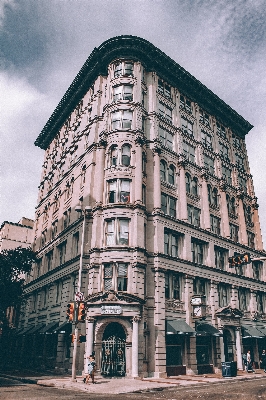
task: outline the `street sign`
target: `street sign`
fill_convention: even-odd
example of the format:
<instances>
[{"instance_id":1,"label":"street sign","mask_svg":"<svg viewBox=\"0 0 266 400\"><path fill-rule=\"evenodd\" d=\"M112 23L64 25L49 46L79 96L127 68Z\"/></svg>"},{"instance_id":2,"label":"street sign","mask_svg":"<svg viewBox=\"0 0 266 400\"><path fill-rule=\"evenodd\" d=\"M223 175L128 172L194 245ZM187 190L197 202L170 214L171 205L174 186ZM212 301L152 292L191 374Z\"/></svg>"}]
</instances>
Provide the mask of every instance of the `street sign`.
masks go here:
<instances>
[{"instance_id":1,"label":"street sign","mask_svg":"<svg viewBox=\"0 0 266 400\"><path fill-rule=\"evenodd\" d=\"M76 292L75 295L75 301L78 302L83 301L84 297L84 294L80 292Z\"/></svg>"}]
</instances>

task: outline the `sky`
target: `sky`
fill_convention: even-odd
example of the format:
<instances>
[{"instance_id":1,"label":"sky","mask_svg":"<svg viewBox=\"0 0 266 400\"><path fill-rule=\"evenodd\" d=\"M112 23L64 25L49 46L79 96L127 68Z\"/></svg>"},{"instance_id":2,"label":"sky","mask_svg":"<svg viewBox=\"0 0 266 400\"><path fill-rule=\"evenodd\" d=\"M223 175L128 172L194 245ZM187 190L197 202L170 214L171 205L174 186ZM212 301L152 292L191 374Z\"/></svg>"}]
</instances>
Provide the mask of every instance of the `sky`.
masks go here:
<instances>
[{"instance_id":1,"label":"sky","mask_svg":"<svg viewBox=\"0 0 266 400\"><path fill-rule=\"evenodd\" d=\"M168 55L222 99L254 126L246 138L250 166L256 194L258 198L260 219L264 242L266 248L266 187L265 183L266 157L266 117L266 0L0 0L0 184L0 224L4 221L18 222L23 216L33 219L36 205L44 151L34 145L35 140L92 50L109 38L120 35L134 35L146 39Z\"/></svg>"}]
</instances>

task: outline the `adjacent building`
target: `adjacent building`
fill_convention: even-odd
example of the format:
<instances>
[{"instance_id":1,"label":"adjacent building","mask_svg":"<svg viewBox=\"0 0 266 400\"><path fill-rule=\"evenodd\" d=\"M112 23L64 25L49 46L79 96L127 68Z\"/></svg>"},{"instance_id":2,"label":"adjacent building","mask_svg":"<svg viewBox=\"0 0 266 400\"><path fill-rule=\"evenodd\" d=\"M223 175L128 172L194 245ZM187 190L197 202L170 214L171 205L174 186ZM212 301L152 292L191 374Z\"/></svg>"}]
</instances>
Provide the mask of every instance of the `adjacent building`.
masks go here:
<instances>
[{"instance_id":1,"label":"adjacent building","mask_svg":"<svg viewBox=\"0 0 266 400\"><path fill-rule=\"evenodd\" d=\"M74 296L79 288L79 272L82 267L81 290L85 297L86 323L80 323L80 333L86 337L86 342L78 344L77 369L83 371L85 357L95 350L97 366L104 375L153 376L206 373L221 369L221 361L235 361L242 370L242 353L250 349L255 360L259 362L259 354L266 344L266 275L257 201L248 162L245 137L253 126L168 56L146 40L131 36L121 36L107 40L90 55L38 137L35 144L45 151L35 217L33 250L38 252L39 261L26 281L25 294L28 300L21 317L17 346L21 349L20 362L66 370L71 369L73 346L70 339L74 328L66 319L67 304L74 301ZM236 254L249 254L254 261L243 266L230 267L228 259Z\"/></svg>"}]
</instances>

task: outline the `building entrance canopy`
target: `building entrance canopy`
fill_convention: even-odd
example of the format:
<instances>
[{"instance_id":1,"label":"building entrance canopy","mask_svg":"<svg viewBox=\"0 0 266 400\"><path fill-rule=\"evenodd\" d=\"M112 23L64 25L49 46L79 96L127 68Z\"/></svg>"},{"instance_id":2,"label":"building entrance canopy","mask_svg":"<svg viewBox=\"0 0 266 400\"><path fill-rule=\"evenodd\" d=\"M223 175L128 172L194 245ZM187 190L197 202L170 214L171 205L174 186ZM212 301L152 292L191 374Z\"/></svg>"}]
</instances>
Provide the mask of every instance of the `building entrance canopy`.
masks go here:
<instances>
[{"instance_id":1,"label":"building entrance canopy","mask_svg":"<svg viewBox=\"0 0 266 400\"><path fill-rule=\"evenodd\" d=\"M252 337L257 338L262 338L266 337L265 332L264 334L261 327L261 331L258 327L254 326L242 326L243 333L242 337L244 338L248 338Z\"/></svg>"},{"instance_id":2,"label":"building entrance canopy","mask_svg":"<svg viewBox=\"0 0 266 400\"><path fill-rule=\"evenodd\" d=\"M209 324L205 323L200 323L196 325L196 331L197 335L201 335L204 336L208 335L219 336L223 336L223 334L213 326Z\"/></svg>"},{"instance_id":3,"label":"building entrance canopy","mask_svg":"<svg viewBox=\"0 0 266 400\"><path fill-rule=\"evenodd\" d=\"M179 334L192 335L196 335L196 332L182 319L178 319L180 320L170 320L172 321L167 320L166 323L166 334Z\"/></svg>"}]
</instances>

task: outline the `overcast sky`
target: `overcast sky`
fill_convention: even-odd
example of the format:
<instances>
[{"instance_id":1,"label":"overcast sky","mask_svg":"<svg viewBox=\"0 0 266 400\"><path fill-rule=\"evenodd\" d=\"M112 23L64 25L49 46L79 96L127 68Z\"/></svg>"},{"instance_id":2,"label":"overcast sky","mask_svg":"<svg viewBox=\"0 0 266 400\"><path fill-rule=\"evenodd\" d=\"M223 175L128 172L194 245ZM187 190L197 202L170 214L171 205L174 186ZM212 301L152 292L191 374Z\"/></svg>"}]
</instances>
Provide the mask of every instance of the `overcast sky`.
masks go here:
<instances>
[{"instance_id":1,"label":"overcast sky","mask_svg":"<svg viewBox=\"0 0 266 400\"><path fill-rule=\"evenodd\" d=\"M1 175L0 222L7 221L18 222L22 215L33 219L44 152L33 144L35 140L60 100L90 53L104 41L116 35L135 35L147 39L177 62L221 98L254 126L246 138L250 165L259 205L260 218L264 241L266 246L266 188L265 181L266 159L266 122L266 0L91 0L0 0L0 103Z\"/></svg>"}]
</instances>

